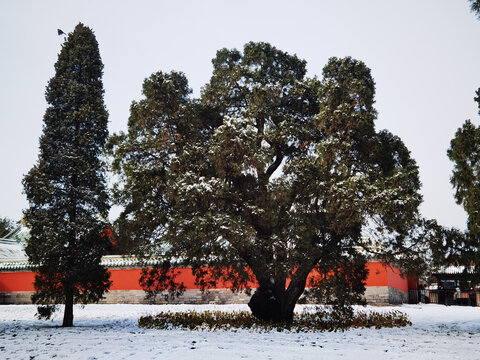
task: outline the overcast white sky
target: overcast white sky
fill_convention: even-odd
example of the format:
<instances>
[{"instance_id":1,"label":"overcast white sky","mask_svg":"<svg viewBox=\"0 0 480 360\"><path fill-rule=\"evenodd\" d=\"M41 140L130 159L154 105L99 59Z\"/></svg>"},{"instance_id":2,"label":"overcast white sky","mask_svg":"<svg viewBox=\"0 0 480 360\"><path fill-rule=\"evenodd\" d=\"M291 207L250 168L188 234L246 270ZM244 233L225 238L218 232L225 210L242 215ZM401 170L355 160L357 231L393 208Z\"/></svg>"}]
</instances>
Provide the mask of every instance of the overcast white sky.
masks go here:
<instances>
[{"instance_id":1,"label":"overcast white sky","mask_svg":"<svg viewBox=\"0 0 480 360\"><path fill-rule=\"evenodd\" d=\"M449 182L452 166L445 153L456 130L467 118L479 125L478 110L473 100L475 90L480 87L480 21L470 12L468 0L403 0L255 1L106 1L36 1L14 0L0 2L0 215L19 220L27 203L22 192L21 180L38 159L38 140L42 130L43 115L47 105L44 98L45 86L54 73L54 65L64 37L56 35L57 28L70 33L79 21L94 29L105 66L104 76L105 102L110 114L110 132L126 130L131 100L140 99L142 81L153 72L177 70L185 72L196 96L212 74L211 60L219 48L242 48L247 41L267 41L283 51L296 54L308 62L309 76L319 76L329 57L351 56L365 62L371 69L377 85L376 107L378 111L377 129L386 128L402 138L419 165L424 201L421 209L424 216L437 219L443 225L465 229L466 215L453 199L453 191Z\"/></svg>"}]
</instances>

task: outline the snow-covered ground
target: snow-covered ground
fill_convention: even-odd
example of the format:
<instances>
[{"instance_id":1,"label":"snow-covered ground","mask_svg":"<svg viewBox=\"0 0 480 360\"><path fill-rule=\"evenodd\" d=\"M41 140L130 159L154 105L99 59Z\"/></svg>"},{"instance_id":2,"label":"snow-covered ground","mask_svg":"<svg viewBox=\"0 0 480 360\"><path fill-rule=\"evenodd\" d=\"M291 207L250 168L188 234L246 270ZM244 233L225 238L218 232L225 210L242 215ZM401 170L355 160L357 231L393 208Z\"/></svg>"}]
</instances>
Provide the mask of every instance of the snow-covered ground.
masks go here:
<instances>
[{"instance_id":1,"label":"snow-covered ground","mask_svg":"<svg viewBox=\"0 0 480 360\"><path fill-rule=\"evenodd\" d=\"M0 305L0 359L115 359L173 359L177 360L190 359L366 359L480 359L480 307L447 307L440 305L407 305L395 307L367 307L366 310L387 311L395 309L408 313L413 323L413 327L390 329L358 329L334 333L291 333L274 331L266 333L242 330L236 332L226 331L146 330L137 327L137 320L141 315L157 313L161 311L206 310L247 310L246 305L208 305L202 306L184 305L88 305L83 308L77 306L74 310L74 328L60 328L62 312L57 313L52 321L41 321L34 318L36 306ZM302 306L298 306L297 311L303 311Z\"/></svg>"}]
</instances>

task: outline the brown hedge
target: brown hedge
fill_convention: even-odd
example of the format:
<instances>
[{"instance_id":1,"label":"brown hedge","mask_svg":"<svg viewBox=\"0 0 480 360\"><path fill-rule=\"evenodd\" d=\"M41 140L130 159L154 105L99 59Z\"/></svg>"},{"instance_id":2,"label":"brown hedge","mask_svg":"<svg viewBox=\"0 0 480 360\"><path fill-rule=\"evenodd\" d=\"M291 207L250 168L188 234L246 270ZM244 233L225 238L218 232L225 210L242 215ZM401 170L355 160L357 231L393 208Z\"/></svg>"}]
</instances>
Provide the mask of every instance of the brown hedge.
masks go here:
<instances>
[{"instance_id":1,"label":"brown hedge","mask_svg":"<svg viewBox=\"0 0 480 360\"><path fill-rule=\"evenodd\" d=\"M359 312L349 319L328 311L322 311L311 313L296 313L292 322L284 322L278 323L262 321L256 318L249 312L231 312L211 311L197 312L193 311L183 312L162 312L156 315L144 316L139 319L138 326L144 328L152 328L166 330L170 329L203 330L209 331L246 329L260 331L269 331L274 330L278 331L307 332L342 331L353 328L387 328L411 326L411 322L406 314L395 310L387 312Z\"/></svg>"}]
</instances>

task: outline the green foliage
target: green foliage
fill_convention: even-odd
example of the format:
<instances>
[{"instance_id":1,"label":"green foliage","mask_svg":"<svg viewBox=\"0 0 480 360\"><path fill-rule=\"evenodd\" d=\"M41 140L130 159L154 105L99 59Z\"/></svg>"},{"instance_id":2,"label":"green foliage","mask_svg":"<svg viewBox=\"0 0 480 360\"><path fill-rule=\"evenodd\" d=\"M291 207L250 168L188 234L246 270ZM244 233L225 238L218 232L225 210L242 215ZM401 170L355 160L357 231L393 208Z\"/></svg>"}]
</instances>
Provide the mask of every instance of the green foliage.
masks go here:
<instances>
[{"instance_id":1,"label":"green foliage","mask_svg":"<svg viewBox=\"0 0 480 360\"><path fill-rule=\"evenodd\" d=\"M478 104L479 110L479 115L480 113L480 88L476 91L476 95L478 95L474 98L474 102L475 100Z\"/></svg>"},{"instance_id":2,"label":"green foliage","mask_svg":"<svg viewBox=\"0 0 480 360\"><path fill-rule=\"evenodd\" d=\"M58 308L57 306L51 305L46 305L44 306L38 306L37 309L37 315L38 319L42 319L49 320L53 315Z\"/></svg>"},{"instance_id":3,"label":"green foliage","mask_svg":"<svg viewBox=\"0 0 480 360\"><path fill-rule=\"evenodd\" d=\"M124 242L123 247L130 250L137 244L136 252L141 254L145 250L137 245L142 244L147 246L152 238L157 238L159 234L163 232L170 204L166 196L167 183L167 174L170 170L172 156L190 141L194 141L195 133L191 131L190 118L194 118L190 113L196 112L195 106L189 102L188 97L191 91L183 74L175 72L164 74L160 72L153 74L150 78L145 80L143 87L144 100L132 103L127 134L121 133L111 137L106 148L111 152L115 148L115 158L112 164L112 169L122 175L122 186L116 185L113 192L114 201L125 208L116 224L116 228L119 240Z\"/></svg>"},{"instance_id":4,"label":"green foliage","mask_svg":"<svg viewBox=\"0 0 480 360\"><path fill-rule=\"evenodd\" d=\"M15 225L14 221L6 217L0 217L0 238L1 238L5 236L13 230L15 229Z\"/></svg>"},{"instance_id":5,"label":"green foliage","mask_svg":"<svg viewBox=\"0 0 480 360\"><path fill-rule=\"evenodd\" d=\"M268 331L284 331L300 333L305 332L343 331L354 328L373 328L377 329L384 328L403 327L412 325L407 315L399 311L379 312L362 312L349 316L333 311L320 310L316 312L295 313L292 322L275 322L259 320L247 312L233 312L207 311L199 313L194 311L184 312L162 312L153 316L144 316L139 319L138 326L144 328L153 328L162 330L179 329L199 331L216 331L221 330L236 331L240 329L263 332Z\"/></svg>"},{"instance_id":6,"label":"green foliage","mask_svg":"<svg viewBox=\"0 0 480 360\"><path fill-rule=\"evenodd\" d=\"M178 270L172 269L169 261L165 261L160 264L152 267L142 269L141 275L139 282L142 287L146 292L146 298L155 304L156 298L159 294L162 294L165 300L173 299L181 295L185 290L185 286L181 283L176 282L175 280Z\"/></svg>"},{"instance_id":7,"label":"green foliage","mask_svg":"<svg viewBox=\"0 0 480 360\"><path fill-rule=\"evenodd\" d=\"M451 182L455 189L455 198L458 204L463 206L469 216L468 223L469 231L476 233L480 232L480 215L477 210L478 209L480 194L480 180L477 167L480 162L480 130L468 120L458 129L447 153L448 157L456 164L451 178Z\"/></svg>"},{"instance_id":8,"label":"green foliage","mask_svg":"<svg viewBox=\"0 0 480 360\"><path fill-rule=\"evenodd\" d=\"M340 260L344 261L336 264L318 264L315 269L322 276L310 278L309 289L305 290L305 299L311 302L326 304L333 307L335 314L349 315L353 315L353 311L352 304L358 304L365 305L366 303L363 296L366 279L368 275L365 258L357 254L352 254L351 257L346 257Z\"/></svg>"},{"instance_id":9,"label":"green foliage","mask_svg":"<svg viewBox=\"0 0 480 360\"><path fill-rule=\"evenodd\" d=\"M32 297L33 302L41 304L66 303L64 326L72 326L74 302L98 302L110 285L109 272L99 263L108 246L108 237L102 236L109 209L104 167L102 161L103 149L108 133L107 126L108 114L103 103L102 64L96 39L92 31L79 23L63 45L55 65L56 75L49 81L46 92L46 99L49 105L44 116L43 134L40 139L40 152L38 162L22 180L30 207L25 212L25 219L31 235L26 247L26 252L31 262L37 265L37 274L35 278L35 293Z\"/></svg>"},{"instance_id":10,"label":"green foliage","mask_svg":"<svg viewBox=\"0 0 480 360\"><path fill-rule=\"evenodd\" d=\"M476 14L476 15L480 20L480 0L467 0L471 3L470 7L472 12Z\"/></svg>"},{"instance_id":11,"label":"green foliage","mask_svg":"<svg viewBox=\"0 0 480 360\"><path fill-rule=\"evenodd\" d=\"M451 254L449 264L453 263L459 265L464 265L466 272L468 267L479 264L480 260L480 214L478 210L480 205L480 127L476 127L469 119L457 131L454 138L451 140L450 147L447 152L448 157L454 164L454 169L450 180L455 190L455 197L457 204L462 205L468 216L467 229L464 234L454 230L455 236L449 236L444 243L445 248L449 250ZM477 283L480 279L480 272L477 265L474 273L475 273ZM480 111L480 88L476 93L475 101L478 102Z\"/></svg>"},{"instance_id":12,"label":"green foliage","mask_svg":"<svg viewBox=\"0 0 480 360\"><path fill-rule=\"evenodd\" d=\"M373 228L368 237L382 244L377 255L386 259L402 252L408 258L418 257L411 232L418 226L419 187L418 168L401 140L387 131L377 132L374 127L376 116L374 105L375 84L369 69L363 62L350 58L332 58L325 67L322 81L306 77L306 62L266 43L245 44L244 51L221 49L213 61L213 76L203 89L200 99L192 99L184 74L157 72L145 81L143 91L145 98L132 104L128 132L111 137L108 148L113 156L113 169L123 178L115 191L115 200L126 208L116 224L145 257L161 255L171 259L170 265L191 266L201 288L213 287L219 281L228 281L237 289L248 289L253 279L260 285L250 304L254 314L265 319L286 320L292 317L295 304L304 291L308 274L317 266L330 270L339 267L346 271L348 261L364 265L365 259L358 250L368 251L363 241L365 228ZM357 278L351 276L340 286L362 293L364 272Z\"/></svg>"}]
</instances>

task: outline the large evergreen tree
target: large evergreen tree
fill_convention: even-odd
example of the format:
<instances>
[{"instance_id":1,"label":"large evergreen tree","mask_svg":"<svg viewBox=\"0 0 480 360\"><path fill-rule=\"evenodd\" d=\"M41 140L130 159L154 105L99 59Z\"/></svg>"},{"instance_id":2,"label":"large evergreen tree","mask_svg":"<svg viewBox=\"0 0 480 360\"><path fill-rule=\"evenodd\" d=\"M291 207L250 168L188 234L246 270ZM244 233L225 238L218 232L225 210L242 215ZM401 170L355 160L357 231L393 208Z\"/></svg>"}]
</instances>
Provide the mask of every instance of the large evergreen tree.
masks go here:
<instances>
[{"instance_id":1,"label":"large evergreen tree","mask_svg":"<svg viewBox=\"0 0 480 360\"><path fill-rule=\"evenodd\" d=\"M465 265L467 270L472 265L476 265L476 272L477 281L480 280L480 199L480 127L476 127L469 119L457 131L446 154L454 164L454 169L451 178L451 182L455 190L455 198L458 204L463 206L468 216L466 233L457 237L456 254L456 259L455 263L459 265ZM480 115L480 90L479 88L474 99L478 104Z\"/></svg>"},{"instance_id":2,"label":"large evergreen tree","mask_svg":"<svg viewBox=\"0 0 480 360\"><path fill-rule=\"evenodd\" d=\"M319 293L329 303L344 305L352 301L360 301L364 290L366 250L373 250L365 242L365 229L370 228L369 239L382 242L376 248L378 256L397 254L411 244L411 231L417 224L417 208L420 203L418 169L401 140L387 131L377 132L374 127L376 112L373 107L375 88L369 69L362 62L349 58L332 58L325 67L323 81L306 78L306 62L265 43L247 43L243 51L221 49L213 61L213 75L198 100L189 98L190 89L184 76L178 73L156 73L144 82L145 99L132 104L128 133L113 137L110 144L114 157L114 167L124 178L116 192L117 200L126 207L119 221L125 235L135 240L146 255L162 255L191 267L202 288L214 287L218 280L229 281L235 289L247 288L252 279L260 284L249 304L255 316L269 320L288 320L292 318L294 306L306 288L308 275L315 269L321 274L329 274L308 285L323 288ZM156 279L165 284L155 288L161 290L172 286L173 272L166 271L173 262L165 261Z\"/></svg>"},{"instance_id":3,"label":"large evergreen tree","mask_svg":"<svg viewBox=\"0 0 480 360\"><path fill-rule=\"evenodd\" d=\"M432 252L438 264L443 266L456 265L463 265L466 277L476 283L480 281L480 229L480 215L478 211L480 203L480 127L477 127L468 119L457 131L446 154L454 164L454 169L450 180L455 190L455 197L457 204L462 205L468 216L466 231L454 229L447 229L437 225L435 230L437 241L432 242ZM480 18L480 0L468 0L471 4L471 10ZM473 100L478 103L480 115L480 87Z\"/></svg>"},{"instance_id":4,"label":"large evergreen tree","mask_svg":"<svg viewBox=\"0 0 480 360\"><path fill-rule=\"evenodd\" d=\"M36 292L31 298L35 304L65 304L63 326L73 326L73 303L98 302L110 286L109 272L99 263L106 250L108 239L104 232L109 207L102 153L108 133L107 126L108 115L103 100L104 91L102 81L103 67L97 42L91 29L79 23L63 45L55 65L55 76L49 81L46 91L46 100L49 105L44 116L43 134L40 139L40 150L38 162L25 177L23 182L29 205L24 215L31 236L25 249L30 261L38 266L34 284ZM39 307L39 315L48 315L52 307Z\"/></svg>"}]
</instances>

